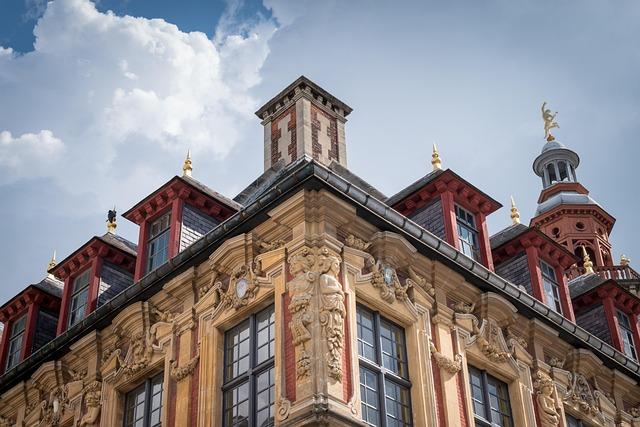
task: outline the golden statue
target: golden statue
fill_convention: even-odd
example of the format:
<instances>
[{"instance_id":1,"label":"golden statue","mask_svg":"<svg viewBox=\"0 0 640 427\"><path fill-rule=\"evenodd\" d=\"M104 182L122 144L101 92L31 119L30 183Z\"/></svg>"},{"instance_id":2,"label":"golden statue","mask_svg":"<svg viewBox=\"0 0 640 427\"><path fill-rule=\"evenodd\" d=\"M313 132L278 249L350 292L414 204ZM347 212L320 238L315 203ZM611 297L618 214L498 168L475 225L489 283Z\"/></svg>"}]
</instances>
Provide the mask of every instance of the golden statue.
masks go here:
<instances>
[{"instance_id":1,"label":"golden statue","mask_svg":"<svg viewBox=\"0 0 640 427\"><path fill-rule=\"evenodd\" d=\"M542 117L544 122L545 137L548 142L555 140L554 136L550 133L551 129L555 128L559 128L559 126L555 119L557 112L552 114L550 109L544 109L548 103L544 102L541 109L542 113Z\"/></svg>"}]
</instances>

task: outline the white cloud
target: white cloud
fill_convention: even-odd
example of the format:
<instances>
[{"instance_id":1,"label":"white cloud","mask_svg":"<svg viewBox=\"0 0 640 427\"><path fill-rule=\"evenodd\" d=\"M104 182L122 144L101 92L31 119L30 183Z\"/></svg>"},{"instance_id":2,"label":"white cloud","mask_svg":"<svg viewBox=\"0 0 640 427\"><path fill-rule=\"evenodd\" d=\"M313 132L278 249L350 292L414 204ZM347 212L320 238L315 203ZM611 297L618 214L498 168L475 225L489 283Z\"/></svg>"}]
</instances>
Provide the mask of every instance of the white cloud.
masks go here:
<instances>
[{"instance_id":1,"label":"white cloud","mask_svg":"<svg viewBox=\"0 0 640 427\"><path fill-rule=\"evenodd\" d=\"M64 149L62 141L54 136L50 130L43 130L38 133L25 133L16 138L9 131L0 131L0 167L7 172L0 175L0 184L22 178L30 178L44 176L53 172L54 164L59 160Z\"/></svg>"},{"instance_id":2,"label":"white cloud","mask_svg":"<svg viewBox=\"0 0 640 427\"><path fill-rule=\"evenodd\" d=\"M49 3L34 30L36 38L34 51L21 55L0 46L0 93L8 102L0 102L0 130L6 143L0 146L0 174L7 183L23 177L14 171L21 165L31 163L37 168L36 175L50 177L69 192L95 191L103 198L131 204L146 189L117 186L114 181L127 182L144 169L147 176L166 176L166 158L178 159L190 147L197 158L223 159L238 142L247 126L255 125L253 115L258 103L248 93L260 80L260 70L269 51L268 42L276 26L265 18L258 18L239 35L218 31L215 42L200 32L187 33L161 19L146 19L99 12L89 0L57 0ZM65 146L65 156L56 156L45 150L60 149ZM37 163L38 156L46 156L47 164ZM77 178L84 176L80 189ZM13 139L11 133L22 136Z\"/></svg>"}]
</instances>

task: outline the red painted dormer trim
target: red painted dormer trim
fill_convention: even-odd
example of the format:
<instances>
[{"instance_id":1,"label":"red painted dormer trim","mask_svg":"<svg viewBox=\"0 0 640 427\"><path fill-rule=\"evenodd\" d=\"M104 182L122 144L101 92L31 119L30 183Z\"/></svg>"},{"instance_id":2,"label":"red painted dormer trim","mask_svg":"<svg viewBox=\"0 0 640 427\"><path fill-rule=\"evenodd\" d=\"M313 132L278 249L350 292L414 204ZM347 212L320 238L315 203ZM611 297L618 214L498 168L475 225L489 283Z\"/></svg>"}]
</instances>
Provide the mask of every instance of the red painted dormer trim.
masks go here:
<instances>
[{"instance_id":1,"label":"red painted dormer trim","mask_svg":"<svg viewBox=\"0 0 640 427\"><path fill-rule=\"evenodd\" d=\"M438 196L442 204L446 241L456 249L460 250L457 232L457 222L455 212L455 204L474 214L478 236L481 261L484 266L492 270L494 265L489 240L489 234L486 222L486 216L499 209L502 205L453 172L449 169L442 171L435 171L433 179L429 180L429 176L425 177L426 183L391 206L405 216L409 216L415 211L423 207Z\"/></svg>"},{"instance_id":2,"label":"red painted dormer trim","mask_svg":"<svg viewBox=\"0 0 640 427\"><path fill-rule=\"evenodd\" d=\"M540 266L540 259L554 268L559 288L563 315L571 321L575 321L575 316L572 305L565 270L578 261L576 256L535 228L531 228L515 236L492 251L495 262L501 263L520 253L524 250L526 254L533 296L546 305L542 272Z\"/></svg>"},{"instance_id":3,"label":"red painted dormer trim","mask_svg":"<svg viewBox=\"0 0 640 427\"><path fill-rule=\"evenodd\" d=\"M111 263L133 274L135 269L136 261L136 256L103 240L104 237L95 236L49 271L64 282L64 287L62 301L57 329L57 336L67 330L69 306L72 293L72 287L74 279L90 268L92 272L89 285L88 299L85 316L93 312L96 308L102 268L104 261Z\"/></svg>"},{"instance_id":4,"label":"red painted dormer trim","mask_svg":"<svg viewBox=\"0 0 640 427\"><path fill-rule=\"evenodd\" d=\"M169 260L178 254L180 249L180 242L183 207L188 204L201 212L221 222L232 216L241 206L210 190L202 190L194 179L176 176L122 215L139 226L138 256L135 268L134 281L135 283L148 273L147 268L147 244L149 232L149 225L154 221L169 211L171 212L169 236Z\"/></svg>"},{"instance_id":5,"label":"red painted dormer trim","mask_svg":"<svg viewBox=\"0 0 640 427\"><path fill-rule=\"evenodd\" d=\"M31 350L36 329L37 315L40 310L58 311L60 307L60 298L43 291L32 285L31 285L0 308L0 321L4 323L4 328L0 350L0 374L5 372L6 366L6 360L11 329L15 321L26 315L27 318L20 358L21 361L25 359L31 354Z\"/></svg>"},{"instance_id":6,"label":"red painted dormer trim","mask_svg":"<svg viewBox=\"0 0 640 427\"><path fill-rule=\"evenodd\" d=\"M602 304L605 312L605 315L614 348L624 353L624 349L622 343L622 337L619 323L616 314L616 310L620 310L629 316L634 342L636 349L636 354L640 356L640 331L638 323L638 317L640 314L640 299L623 289L613 280L608 280L595 288L584 294L579 296L573 300L576 308L587 308L595 304Z\"/></svg>"}]
</instances>

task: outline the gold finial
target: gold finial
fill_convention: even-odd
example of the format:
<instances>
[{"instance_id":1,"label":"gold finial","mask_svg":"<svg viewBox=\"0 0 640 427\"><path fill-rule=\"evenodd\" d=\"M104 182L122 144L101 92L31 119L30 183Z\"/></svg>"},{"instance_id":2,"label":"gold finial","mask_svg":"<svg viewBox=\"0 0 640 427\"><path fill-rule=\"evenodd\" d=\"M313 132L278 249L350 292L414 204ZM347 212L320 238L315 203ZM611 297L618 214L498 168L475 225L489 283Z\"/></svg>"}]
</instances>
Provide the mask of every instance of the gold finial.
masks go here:
<instances>
[{"instance_id":1,"label":"gold finial","mask_svg":"<svg viewBox=\"0 0 640 427\"><path fill-rule=\"evenodd\" d=\"M548 103L544 102L541 109L542 113L542 117L544 122L545 137L548 142L554 141L555 137L550 133L551 129L555 128L559 128L558 123L554 120L558 112L552 114L550 109L545 108Z\"/></svg>"},{"instance_id":2,"label":"gold finial","mask_svg":"<svg viewBox=\"0 0 640 427\"><path fill-rule=\"evenodd\" d=\"M117 226L117 221L116 210L115 205L113 209L108 211L107 225L107 229L108 233L115 234Z\"/></svg>"},{"instance_id":3,"label":"gold finial","mask_svg":"<svg viewBox=\"0 0 640 427\"><path fill-rule=\"evenodd\" d=\"M594 274L595 272L593 268L593 264L588 254L584 245L581 245L583 256L583 264L585 271L584 275L590 274Z\"/></svg>"},{"instance_id":4,"label":"gold finial","mask_svg":"<svg viewBox=\"0 0 640 427\"><path fill-rule=\"evenodd\" d=\"M510 207L511 214L510 216L514 225L519 224L521 223L519 210L516 206L513 196L511 196L511 209Z\"/></svg>"},{"instance_id":5,"label":"gold finial","mask_svg":"<svg viewBox=\"0 0 640 427\"><path fill-rule=\"evenodd\" d=\"M49 262L47 268L47 273L57 265L56 256L56 251L54 250L52 257ZM49 276L52 276L51 272L50 274L49 272Z\"/></svg>"},{"instance_id":6,"label":"gold finial","mask_svg":"<svg viewBox=\"0 0 640 427\"><path fill-rule=\"evenodd\" d=\"M623 266L628 266L630 263L630 257L629 259L626 255L622 254L620 260L620 265Z\"/></svg>"},{"instance_id":7,"label":"gold finial","mask_svg":"<svg viewBox=\"0 0 640 427\"><path fill-rule=\"evenodd\" d=\"M431 162L434 171L442 168L441 165L441 161L435 142L433 145L432 158Z\"/></svg>"},{"instance_id":8,"label":"gold finial","mask_svg":"<svg viewBox=\"0 0 640 427\"><path fill-rule=\"evenodd\" d=\"M189 178L192 174L192 167L191 152L189 148L187 155L183 164L183 176L189 176Z\"/></svg>"}]
</instances>

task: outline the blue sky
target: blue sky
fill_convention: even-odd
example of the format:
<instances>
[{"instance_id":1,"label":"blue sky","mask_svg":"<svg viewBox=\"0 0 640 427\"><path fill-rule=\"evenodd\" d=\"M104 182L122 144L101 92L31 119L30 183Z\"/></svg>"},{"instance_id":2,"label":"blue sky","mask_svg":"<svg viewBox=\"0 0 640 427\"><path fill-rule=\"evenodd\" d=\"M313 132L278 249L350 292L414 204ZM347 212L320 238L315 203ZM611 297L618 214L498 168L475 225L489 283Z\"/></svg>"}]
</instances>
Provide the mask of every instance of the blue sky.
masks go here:
<instances>
[{"instance_id":1,"label":"blue sky","mask_svg":"<svg viewBox=\"0 0 640 427\"><path fill-rule=\"evenodd\" d=\"M11 0L0 2L0 200L0 267L3 272L0 301L5 301L28 284L40 279L54 248L62 259L94 235L104 233L107 210L115 204L121 214L179 171L186 149L193 149L194 177L231 198L262 172L262 128L252 112L298 76L305 74L353 107L346 133L349 167L389 196L429 171L431 143L438 142L443 163L507 206L510 194L514 194L525 223L532 217L541 185L530 166L544 143L539 109L543 100L559 112L557 138L582 156L577 178L617 220L612 236L615 260L624 252L634 261L640 257L635 212L639 211L637 165L640 125L640 3L630 0L611 3L589 0L557 2L549 0L430 2L268 0L251 2L103 0L95 4L87 0ZM510 223L507 207L489 217L490 232L496 232ZM120 218L118 232L135 242L137 227Z\"/></svg>"}]
</instances>

